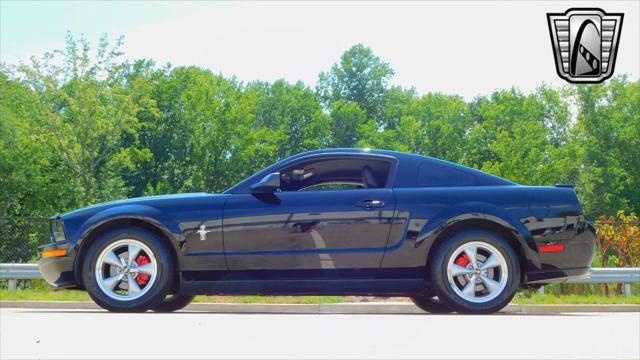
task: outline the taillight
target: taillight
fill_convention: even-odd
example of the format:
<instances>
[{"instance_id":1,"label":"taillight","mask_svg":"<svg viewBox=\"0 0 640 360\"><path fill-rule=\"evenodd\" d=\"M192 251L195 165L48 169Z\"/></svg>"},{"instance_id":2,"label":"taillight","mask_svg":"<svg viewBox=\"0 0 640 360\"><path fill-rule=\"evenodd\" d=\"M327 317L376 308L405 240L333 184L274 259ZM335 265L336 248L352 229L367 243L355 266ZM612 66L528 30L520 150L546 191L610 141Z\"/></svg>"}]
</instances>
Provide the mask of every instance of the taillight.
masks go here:
<instances>
[{"instance_id":1,"label":"taillight","mask_svg":"<svg viewBox=\"0 0 640 360\"><path fill-rule=\"evenodd\" d=\"M564 246L563 244L555 244L553 245L541 245L540 248L539 246L540 252L544 253L559 252L563 251L565 247Z\"/></svg>"}]
</instances>

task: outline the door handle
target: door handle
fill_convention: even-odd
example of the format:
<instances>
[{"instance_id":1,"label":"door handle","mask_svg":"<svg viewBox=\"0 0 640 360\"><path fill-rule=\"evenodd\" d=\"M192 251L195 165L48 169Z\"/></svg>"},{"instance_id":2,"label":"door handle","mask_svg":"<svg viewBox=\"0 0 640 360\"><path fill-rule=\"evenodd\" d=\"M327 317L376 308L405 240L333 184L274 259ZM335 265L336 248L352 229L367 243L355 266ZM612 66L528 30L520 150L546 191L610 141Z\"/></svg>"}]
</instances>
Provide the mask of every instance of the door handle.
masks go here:
<instances>
[{"instance_id":1,"label":"door handle","mask_svg":"<svg viewBox=\"0 0 640 360\"><path fill-rule=\"evenodd\" d=\"M380 208L385 206L385 202L378 200L366 200L364 201L356 202L355 206L363 208L369 210L369 209Z\"/></svg>"}]
</instances>

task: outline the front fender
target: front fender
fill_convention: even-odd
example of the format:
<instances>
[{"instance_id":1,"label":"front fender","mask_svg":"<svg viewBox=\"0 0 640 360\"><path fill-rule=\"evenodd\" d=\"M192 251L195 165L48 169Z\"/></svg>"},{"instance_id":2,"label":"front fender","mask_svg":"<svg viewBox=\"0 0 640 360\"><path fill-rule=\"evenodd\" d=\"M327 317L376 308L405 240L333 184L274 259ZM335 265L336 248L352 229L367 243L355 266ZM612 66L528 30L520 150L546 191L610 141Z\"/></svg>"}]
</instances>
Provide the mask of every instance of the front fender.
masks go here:
<instances>
[{"instance_id":1,"label":"front fender","mask_svg":"<svg viewBox=\"0 0 640 360\"><path fill-rule=\"evenodd\" d=\"M171 239L175 241L181 241L182 234L178 223L165 213L152 206L132 204L130 205L123 205L110 208L97 212L87 219L80 225L75 233L75 248L79 249L82 244L95 229L109 222L124 219L134 219L143 221L151 224L161 230Z\"/></svg>"}]
</instances>

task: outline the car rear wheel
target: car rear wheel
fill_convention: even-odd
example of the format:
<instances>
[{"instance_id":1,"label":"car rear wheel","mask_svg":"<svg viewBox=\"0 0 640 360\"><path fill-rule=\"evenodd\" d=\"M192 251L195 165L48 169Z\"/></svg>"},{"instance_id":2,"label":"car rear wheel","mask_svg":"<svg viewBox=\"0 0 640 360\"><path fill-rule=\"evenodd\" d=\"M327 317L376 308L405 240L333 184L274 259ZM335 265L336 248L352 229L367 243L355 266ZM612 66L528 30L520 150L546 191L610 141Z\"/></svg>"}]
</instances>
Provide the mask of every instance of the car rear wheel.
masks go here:
<instances>
[{"instance_id":1,"label":"car rear wheel","mask_svg":"<svg viewBox=\"0 0 640 360\"><path fill-rule=\"evenodd\" d=\"M424 296L412 297L411 299L416 306L425 311L434 314L443 314L450 313L453 311L443 303L435 296L426 295Z\"/></svg>"},{"instance_id":2,"label":"car rear wheel","mask_svg":"<svg viewBox=\"0 0 640 360\"><path fill-rule=\"evenodd\" d=\"M506 306L514 296L519 286L520 278L520 270L517 256L512 248L504 239L493 233L485 231L463 231L446 240L437 250L431 266L431 277L436 294L442 303L459 313L478 314L497 312Z\"/></svg>"},{"instance_id":3,"label":"car rear wheel","mask_svg":"<svg viewBox=\"0 0 640 360\"><path fill-rule=\"evenodd\" d=\"M151 309L155 312L172 312L180 310L189 305L193 300L196 296L188 295L168 295L163 301Z\"/></svg>"},{"instance_id":4,"label":"car rear wheel","mask_svg":"<svg viewBox=\"0 0 640 360\"><path fill-rule=\"evenodd\" d=\"M90 296L98 305L107 310L117 312L139 312L148 310L158 305L171 289L174 277L173 259L165 244L153 234L139 228L126 228L112 231L103 235L94 242L86 254L83 261L83 282Z\"/></svg>"}]
</instances>

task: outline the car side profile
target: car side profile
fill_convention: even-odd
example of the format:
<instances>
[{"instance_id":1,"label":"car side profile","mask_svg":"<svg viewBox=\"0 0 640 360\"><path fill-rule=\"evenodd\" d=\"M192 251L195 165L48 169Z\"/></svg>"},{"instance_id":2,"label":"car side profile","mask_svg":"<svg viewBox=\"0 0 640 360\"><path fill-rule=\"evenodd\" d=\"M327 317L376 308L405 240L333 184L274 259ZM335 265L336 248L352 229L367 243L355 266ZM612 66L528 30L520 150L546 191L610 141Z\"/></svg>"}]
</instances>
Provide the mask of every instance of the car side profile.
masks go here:
<instances>
[{"instance_id":1,"label":"car side profile","mask_svg":"<svg viewBox=\"0 0 640 360\"><path fill-rule=\"evenodd\" d=\"M594 228L584 215L572 185L524 186L463 166L424 156L384 150L354 149L326 149L294 155L252 175L221 194L198 193L137 198L95 205L51 218L53 243L43 246L38 263L44 278L55 287L85 289L96 303L109 311L175 311L187 305L198 294L249 295L366 295L411 297L415 304L428 312L493 313L507 305L519 289L587 274L594 255Z\"/></svg>"}]
</instances>

